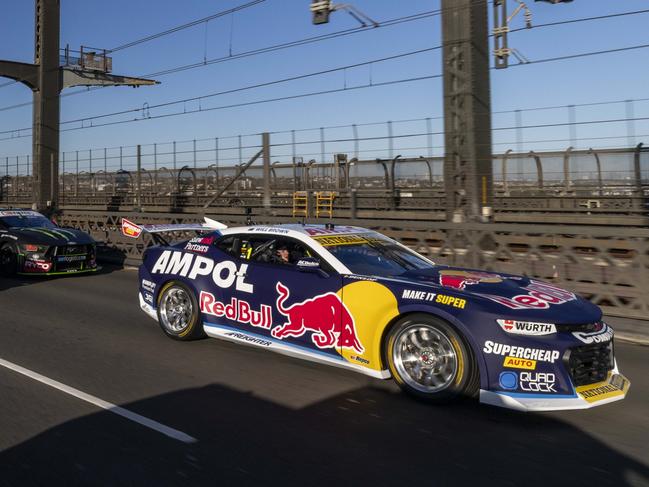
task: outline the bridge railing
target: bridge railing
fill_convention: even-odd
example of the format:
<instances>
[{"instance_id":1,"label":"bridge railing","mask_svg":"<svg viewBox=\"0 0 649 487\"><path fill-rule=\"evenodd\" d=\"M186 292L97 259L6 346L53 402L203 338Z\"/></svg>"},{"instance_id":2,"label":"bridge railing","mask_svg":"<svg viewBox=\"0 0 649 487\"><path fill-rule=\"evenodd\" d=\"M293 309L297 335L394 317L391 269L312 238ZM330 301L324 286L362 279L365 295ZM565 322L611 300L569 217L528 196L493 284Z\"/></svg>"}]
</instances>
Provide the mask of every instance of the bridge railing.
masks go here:
<instances>
[{"instance_id":1,"label":"bridge railing","mask_svg":"<svg viewBox=\"0 0 649 487\"><path fill-rule=\"evenodd\" d=\"M352 224L374 229L394 238L439 263L506 273L522 274L549 281L578 293L598 305L609 315L648 320L649 314L649 229L635 228L574 226L563 227L559 233L556 226L543 225L493 224L455 224L444 222L422 222L401 220L396 223L369 219L355 219ZM59 218L60 223L87 231L128 264L138 265L145 249L152 243L148 240L135 240L122 236L120 229L121 217L140 223L181 223L202 221L197 214L131 213L79 210L64 210ZM245 217L241 212L237 215L220 214L211 216L231 225L244 224ZM257 223L266 224L291 221L288 217L260 216L255 219ZM349 225L349 220L332 220Z\"/></svg>"}]
</instances>

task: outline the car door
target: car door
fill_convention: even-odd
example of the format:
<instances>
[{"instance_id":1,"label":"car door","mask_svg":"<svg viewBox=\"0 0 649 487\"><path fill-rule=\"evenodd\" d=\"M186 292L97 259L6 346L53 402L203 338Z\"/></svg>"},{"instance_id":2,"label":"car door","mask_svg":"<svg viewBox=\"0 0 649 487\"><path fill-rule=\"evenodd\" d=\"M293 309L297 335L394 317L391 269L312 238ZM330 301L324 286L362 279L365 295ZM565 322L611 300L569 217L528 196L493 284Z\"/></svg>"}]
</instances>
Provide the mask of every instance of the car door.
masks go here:
<instances>
[{"instance_id":1,"label":"car door","mask_svg":"<svg viewBox=\"0 0 649 487\"><path fill-rule=\"evenodd\" d=\"M228 322L240 330L264 336L283 343L338 357L342 311L342 303L337 293L342 288L342 277L332 269L307 245L293 238L275 235L254 235L243 234L233 237L231 255L236 254L240 269L245 266L245 281L254 287L253 293L245 298L248 302L242 303L242 297L238 296L235 289L225 290L231 305L244 311ZM312 262L317 258L320 262L320 268L297 266L298 262L306 258ZM264 316L271 316L269 322Z\"/></svg>"}]
</instances>

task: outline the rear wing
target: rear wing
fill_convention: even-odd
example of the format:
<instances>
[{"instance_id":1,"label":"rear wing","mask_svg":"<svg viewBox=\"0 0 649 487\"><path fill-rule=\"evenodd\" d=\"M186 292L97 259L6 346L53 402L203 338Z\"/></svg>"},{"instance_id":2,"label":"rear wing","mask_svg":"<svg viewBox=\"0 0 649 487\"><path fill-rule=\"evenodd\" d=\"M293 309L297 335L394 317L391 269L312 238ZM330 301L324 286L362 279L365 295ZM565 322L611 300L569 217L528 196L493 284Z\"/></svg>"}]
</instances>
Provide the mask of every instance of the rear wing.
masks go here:
<instances>
[{"instance_id":1,"label":"rear wing","mask_svg":"<svg viewBox=\"0 0 649 487\"><path fill-rule=\"evenodd\" d=\"M164 244L168 243L158 234L182 231L206 232L225 229L227 226L215 220L205 217L203 223L166 224L158 224L138 225L125 218L122 218L121 229L124 236L136 239L140 237L142 233L148 233L153 235L155 239Z\"/></svg>"}]
</instances>

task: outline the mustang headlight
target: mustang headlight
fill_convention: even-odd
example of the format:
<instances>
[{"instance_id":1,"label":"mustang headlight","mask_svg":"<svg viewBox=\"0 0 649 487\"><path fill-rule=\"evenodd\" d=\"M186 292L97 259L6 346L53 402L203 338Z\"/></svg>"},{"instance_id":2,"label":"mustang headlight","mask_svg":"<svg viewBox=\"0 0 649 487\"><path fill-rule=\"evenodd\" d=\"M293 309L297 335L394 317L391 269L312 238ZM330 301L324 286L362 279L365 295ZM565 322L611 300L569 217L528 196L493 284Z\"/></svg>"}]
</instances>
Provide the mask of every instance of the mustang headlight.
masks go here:
<instances>
[{"instance_id":1,"label":"mustang headlight","mask_svg":"<svg viewBox=\"0 0 649 487\"><path fill-rule=\"evenodd\" d=\"M553 334L557 332L556 324L520 321L503 319L498 319L496 320L499 325L506 333L519 335L540 336Z\"/></svg>"},{"instance_id":2,"label":"mustang headlight","mask_svg":"<svg viewBox=\"0 0 649 487\"><path fill-rule=\"evenodd\" d=\"M33 260L40 260L45 257L45 255L49 247L40 245L30 244L21 244L20 247L22 252L28 259Z\"/></svg>"}]
</instances>

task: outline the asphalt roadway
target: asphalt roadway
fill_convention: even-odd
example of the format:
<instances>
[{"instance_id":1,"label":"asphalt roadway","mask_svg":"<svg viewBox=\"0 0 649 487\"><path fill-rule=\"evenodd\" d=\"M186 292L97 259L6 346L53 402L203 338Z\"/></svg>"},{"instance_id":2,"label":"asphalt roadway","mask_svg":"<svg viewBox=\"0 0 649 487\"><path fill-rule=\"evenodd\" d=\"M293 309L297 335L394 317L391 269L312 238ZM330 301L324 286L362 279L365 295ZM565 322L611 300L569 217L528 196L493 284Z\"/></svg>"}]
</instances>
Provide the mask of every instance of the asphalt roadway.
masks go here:
<instances>
[{"instance_id":1,"label":"asphalt roadway","mask_svg":"<svg viewBox=\"0 0 649 487\"><path fill-rule=\"evenodd\" d=\"M61 485L153 486L176 485L222 485L453 486L461 485L534 486L649 486L649 347L617 343L620 368L633 384L627 400L584 411L526 414L469 403L432 407L403 396L392 383L247 347L213 340L185 343L168 340L155 323L138 310L136 271L107 267L97 275L42 280L23 278L0 280L0 448L0 486ZM127 418L100 407L99 399L122 407Z\"/></svg>"}]
</instances>

